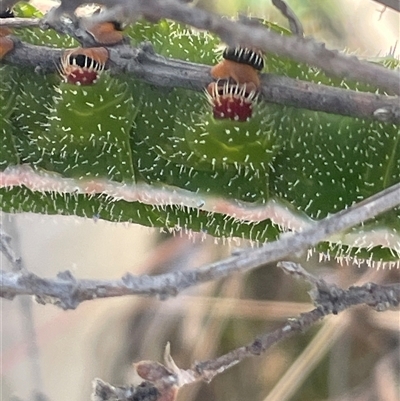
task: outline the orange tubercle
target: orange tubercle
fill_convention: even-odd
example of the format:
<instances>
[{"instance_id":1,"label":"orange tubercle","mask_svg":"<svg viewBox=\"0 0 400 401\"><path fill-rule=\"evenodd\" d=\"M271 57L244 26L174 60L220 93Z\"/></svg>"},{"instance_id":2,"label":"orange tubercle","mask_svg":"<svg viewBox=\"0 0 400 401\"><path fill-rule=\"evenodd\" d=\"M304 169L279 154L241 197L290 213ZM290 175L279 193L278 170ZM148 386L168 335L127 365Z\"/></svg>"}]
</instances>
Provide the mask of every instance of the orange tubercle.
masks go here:
<instances>
[{"instance_id":1,"label":"orange tubercle","mask_svg":"<svg viewBox=\"0 0 400 401\"><path fill-rule=\"evenodd\" d=\"M0 27L0 37L3 37L11 34L12 32L12 30L10 28L6 27Z\"/></svg>"},{"instance_id":2,"label":"orange tubercle","mask_svg":"<svg viewBox=\"0 0 400 401\"><path fill-rule=\"evenodd\" d=\"M0 37L0 60L8 53L14 48L14 43L11 38L7 37Z\"/></svg>"},{"instance_id":3,"label":"orange tubercle","mask_svg":"<svg viewBox=\"0 0 400 401\"><path fill-rule=\"evenodd\" d=\"M116 44L122 41L124 37L121 31L116 28L116 24L112 22L105 22L94 25L87 30L93 37L97 43L105 45L111 45Z\"/></svg>"},{"instance_id":4,"label":"orange tubercle","mask_svg":"<svg viewBox=\"0 0 400 401\"><path fill-rule=\"evenodd\" d=\"M260 85L260 81L258 71L252 67L248 65L239 63L229 60L224 59L219 63L213 67L212 66L211 73L212 77L216 79L227 79L231 78L239 84L247 84L252 83L258 88Z\"/></svg>"}]
</instances>

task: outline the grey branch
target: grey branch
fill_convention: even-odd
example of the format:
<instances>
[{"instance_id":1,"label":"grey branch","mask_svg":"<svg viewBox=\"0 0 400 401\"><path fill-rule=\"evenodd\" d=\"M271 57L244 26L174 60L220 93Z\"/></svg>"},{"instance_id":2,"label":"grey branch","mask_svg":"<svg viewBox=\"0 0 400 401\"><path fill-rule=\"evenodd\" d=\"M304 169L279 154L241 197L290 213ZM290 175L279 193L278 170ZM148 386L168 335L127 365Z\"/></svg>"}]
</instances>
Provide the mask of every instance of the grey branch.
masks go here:
<instances>
[{"instance_id":1,"label":"grey branch","mask_svg":"<svg viewBox=\"0 0 400 401\"><path fill-rule=\"evenodd\" d=\"M331 314L336 314L355 305L365 304L373 307L379 311L398 306L400 302L400 284L384 285L386 286L368 283L360 287L353 286L346 290L341 289L334 285L325 283L321 279L319 284L313 292L313 297L316 308L308 312L302 314L296 319L288 319L286 323L280 328L272 332L263 335L245 346L241 347L215 359L203 362L195 363L192 369L197 372L202 379L210 380L216 375L227 368L233 366L246 358L259 355L267 350L273 345L283 340L292 336L298 332L304 332L311 327L325 316Z\"/></svg>"},{"instance_id":2,"label":"grey branch","mask_svg":"<svg viewBox=\"0 0 400 401\"><path fill-rule=\"evenodd\" d=\"M93 388L93 392L91 396L91 401L129 401L136 400L153 401L157 401L158 397L158 393L157 389L148 382L143 382L143 384L139 386L133 386L123 387L113 386L99 379L95 379L92 384Z\"/></svg>"},{"instance_id":3,"label":"grey branch","mask_svg":"<svg viewBox=\"0 0 400 401\"><path fill-rule=\"evenodd\" d=\"M361 304L365 304L373 308L378 311L383 311L389 308L396 307L400 304L400 283L385 285L379 285L372 283L368 283L361 286L351 286L348 290L344 290L333 284L328 283L324 280L314 276L305 270L300 264L292 262L281 262L277 265L282 268L285 272L298 278L309 282L314 287L310 295L316 307L323 309L325 314L336 314L352 306Z\"/></svg>"},{"instance_id":4,"label":"grey branch","mask_svg":"<svg viewBox=\"0 0 400 401\"><path fill-rule=\"evenodd\" d=\"M15 18L0 19L0 27L19 28L37 27L40 25L40 21L42 21L38 18L23 18L13 17Z\"/></svg>"},{"instance_id":5,"label":"grey branch","mask_svg":"<svg viewBox=\"0 0 400 401\"><path fill-rule=\"evenodd\" d=\"M229 45L233 46L238 45L260 49L266 53L273 53L315 66L332 75L344 78L348 78L378 86L389 93L400 94L400 73L386 69L378 65L358 60L355 56L342 54L335 50L328 50L323 43L317 43L311 38L302 38L298 36L288 37L269 30L254 21L251 24L247 23L234 21L206 11L180 3L175 0L138 0L135 4L135 11L141 11L143 15L152 20L157 20L161 18L166 18L190 25L196 28L210 31L216 34ZM109 17L105 12L103 16L109 18L113 15L111 9ZM129 2L125 7L129 9Z\"/></svg>"},{"instance_id":6,"label":"grey branch","mask_svg":"<svg viewBox=\"0 0 400 401\"><path fill-rule=\"evenodd\" d=\"M303 81L273 74L262 74L261 80L262 84L261 93L264 100L273 103L324 112L355 117L375 119L379 121L400 124L400 106L398 97L380 95L336 88ZM212 80L209 66L191 63L175 59L165 58L154 53L149 44L145 44L141 47L134 48L128 45L121 45L109 48L110 57L108 67L112 74L128 73L139 79L156 86L173 87L180 87L201 92ZM14 38L15 42L15 49L4 57L4 61L8 64L32 67L45 73L56 72L56 67L59 63L62 50L27 44Z\"/></svg>"},{"instance_id":7,"label":"grey branch","mask_svg":"<svg viewBox=\"0 0 400 401\"><path fill-rule=\"evenodd\" d=\"M281 11L281 12L288 20L291 32L296 35L303 37L304 35L304 31L301 23L291 8L282 0L272 0L273 5Z\"/></svg>"},{"instance_id":8,"label":"grey branch","mask_svg":"<svg viewBox=\"0 0 400 401\"><path fill-rule=\"evenodd\" d=\"M14 252L10 244L11 242L11 236L8 235L3 229L2 224L0 224L0 253L2 253L12 266L13 270L18 271L22 270L23 267L21 258L17 257Z\"/></svg>"},{"instance_id":9,"label":"grey branch","mask_svg":"<svg viewBox=\"0 0 400 401\"><path fill-rule=\"evenodd\" d=\"M398 0L373 0L379 3L396 11L400 12L400 1Z\"/></svg>"},{"instance_id":10,"label":"grey branch","mask_svg":"<svg viewBox=\"0 0 400 401\"><path fill-rule=\"evenodd\" d=\"M59 273L55 279L45 279L26 271L12 272L0 271L0 278L2 285L0 291L0 296L11 300L18 295L35 295L37 300L42 303L53 303L64 309L74 309L82 302L88 300L128 295L142 295L153 296L158 295L162 300L170 296L175 296L184 289L210 281L221 279L237 272L243 273L265 265L271 263L290 258L329 238L329 236L348 229L377 215L400 205L400 184L397 184L365 200L318 222L300 233L284 233L279 240L269 243L258 249L243 251L227 259L213 263L192 271L176 271L155 276L135 276L131 274L127 274L119 280L103 281L99 280L76 280L70 272Z\"/></svg>"},{"instance_id":11,"label":"grey branch","mask_svg":"<svg viewBox=\"0 0 400 401\"><path fill-rule=\"evenodd\" d=\"M344 78L348 78L375 85L385 90L389 93L400 95L400 73L386 69L376 64L360 61L353 55L346 55L334 50L328 50L323 43L317 43L311 38L303 38L299 36L288 37L267 29L255 21L250 22L234 21L223 17L175 0L103 0L99 3L109 6L108 10L93 17L93 21L118 20L124 18L133 21L141 15L154 22L162 18L174 20L200 29L207 30L216 34L229 45L233 46L240 45L259 49L267 53L273 53L315 66L332 75ZM66 12L72 14L75 8L86 1L79 0L69 1L63 0L59 13ZM58 13L52 12L53 16L59 17ZM0 26L5 24L0 21Z\"/></svg>"}]
</instances>

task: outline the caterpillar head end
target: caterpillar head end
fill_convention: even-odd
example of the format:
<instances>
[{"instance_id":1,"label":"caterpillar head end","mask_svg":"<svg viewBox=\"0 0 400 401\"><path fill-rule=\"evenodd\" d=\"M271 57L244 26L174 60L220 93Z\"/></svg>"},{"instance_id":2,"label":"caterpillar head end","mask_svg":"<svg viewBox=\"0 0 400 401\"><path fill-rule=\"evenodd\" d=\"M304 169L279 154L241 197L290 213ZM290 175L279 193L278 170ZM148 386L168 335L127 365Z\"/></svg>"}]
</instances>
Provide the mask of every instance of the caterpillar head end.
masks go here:
<instances>
[{"instance_id":1,"label":"caterpillar head end","mask_svg":"<svg viewBox=\"0 0 400 401\"><path fill-rule=\"evenodd\" d=\"M95 48L78 48L64 53L61 60L61 65L59 69L60 74L65 82L77 85L92 85L97 81L104 68L109 56L107 50L102 47L97 47Z\"/></svg>"},{"instance_id":2,"label":"caterpillar head end","mask_svg":"<svg viewBox=\"0 0 400 401\"><path fill-rule=\"evenodd\" d=\"M251 118L252 114L253 105L257 97L257 87L252 83L243 84L233 83L228 80L223 82L214 82L209 84L206 91L207 97L213 108L213 115L215 119L229 119L235 121L242 122L247 121Z\"/></svg>"}]
</instances>

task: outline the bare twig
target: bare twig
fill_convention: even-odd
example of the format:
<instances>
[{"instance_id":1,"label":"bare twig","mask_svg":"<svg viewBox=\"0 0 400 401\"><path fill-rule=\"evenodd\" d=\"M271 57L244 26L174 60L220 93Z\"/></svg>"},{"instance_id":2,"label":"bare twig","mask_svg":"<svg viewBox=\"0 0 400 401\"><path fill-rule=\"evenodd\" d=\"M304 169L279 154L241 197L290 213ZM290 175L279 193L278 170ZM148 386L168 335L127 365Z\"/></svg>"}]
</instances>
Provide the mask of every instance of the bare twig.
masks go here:
<instances>
[{"instance_id":1,"label":"bare twig","mask_svg":"<svg viewBox=\"0 0 400 401\"><path fill-rule=\"evenodd\" d=\"M33 313L33 305L30 298L26 296L23 296L18 299L20 305L22 329L22 335L26 338L28 360L30 364L30 380L25 381L27 386L30 381L32 388L32 401L46 401L47 397L39 390L43 388L43 384L40 360L40 355L35 324L35 319ZM4 218L3 223L8 235L4 231L0 225L0 250L9 260L12 266L14 272L18 272L22 274L27 273L27 269L21 256L16 256L21 254L20 244L16 219L15 215L11 215ZM11 244L11 236L13 241Z\"/></svg>"},{"instance_id":2,"label":"bare twig","mask_svg":"<svg viewBox=\"0 0 400 401\"><path fill-rule=\"evenodd\" d=\"M11 237L11 236L6 233L3 229L3 227L1 223L0 226L0 253L2 253L10 263L14 271L20 271L22 268L22 263L21 258L16 256L14 251L10 245Z\"/></svg>"},{"instance_id":3,"label":"bare twig","mask_svg":"<svg viewBox=\"0 0 400 401\"><path fill-rule=\"evenodd\" d=\"M380 121L400 124L400 105L397 97L387 96L336 88L289 78L273 74L262 74L262 83L261 92L264 100L273 103L324 112L355 117L375 119ZM210 75L210 67L174 59L167 59L154 53L148 45L138 48L134 48L128 45L122 45L109 48L110 57L108 65L112 74L128 73L150 84L162 87L179 87L202 92L212 79ZM55 73L63 50L38 46L34 46L15 40L15 49L4 57L4 61L9 64L32 67L44 73Z\"/></svg>"},{"instance_id":4,"label":"bare twig","mask_svg":"<svg viewBox=\"0 0 400 401\"><path fill-rule=\"evenodd\" d=\"M113 386L99 379L95 379L92 384L93 388L93 392L91 398L92 401L129 401L136 400L153 401L157 401L158 397L158 390L154 386L147 382L143 382L141 386L136 386L121 387Z\"/></svg>"},{"instance_id":5,"label":"bare twig","mask_svg":"<svg viewBox=\"0 0 400 401\"><path fill-rule=\"evenodd\" d=\"M307 345L301 352L275 384L263 401L287 401L293 397L313 370L316 368L323 358L332 348L337 341L342 342L343 338L355 322L354 316L358 313L355 311L352 313L341 314L324 321L322 326ZM363 273L358 279L354 285L361 285L368 282L380 282L384 281L388 271L382 272L370 269ZM314 282L321 279L314 276L307 272L299 265L284 263L288 269L296 275L293 271L298 271L301 275L305 274ZM369 311L368 315L383 317L387 314L377 314L373 311Z\"/></svg>"},{"instance_id":6,"label":"bare twig","mask_svg":"<svg viewBox=\"0 0 400 401\"><path fill-rule=\"evenodd\" d=\"M374 308L379 311L385 310L390 307L395 307L399 305L400 299L400 284L386 285L379 285L372 283L368 283L361 286L351 286L348 290L344 290L333 284L328 283L324 280L314 276L305 270L300 264L292 262L281 262L277 265L282 268L285 272L299 278L307 281L312 284L314 289L309 293L316 306L327 308L329 312L335 314L346 309L351 306L363 303Z\"/></svg>"},{"instance_id":7,"label":"bare twig","mask_svg":"<svg viewBox=\"0 0 400 401\"><path fill-rule=\"evenodd\" d=\"M298 263L297 263L290 261L281 261L283 262L278 262L277 266L281 268L284 272L298 278L308 282L314 286L318 286L318 285L321 281L321 279L313 275L306 270Z\"/></svg>"},{"instance_id":8,"label":"bare twig","mask_svg":"<svg viewBox=\"0 0 400 401\"><path fill-rule=\"evenodd\" d=\"M309 248L328 238L333 234L340 232L369 219L400 204L400 184L397 184L347 209L337 213L314 224L299 233L286 233L277 241L267 244L257 250L247 250L222 261L216 262L193 271L178 271L155 276L143 276L137 277L127 273L122 279L111 281L89 280L76 280L70 272L59 273L56 279L43 279L30 272L0 272L0 278L2 285L0 296L9 299L21 294L36 295L39 302L55 304L65 309L73 309L86 300L135 294L152 296L157 295L164 299L192 286L226 277L236 272L246 272L264 265L284 259L304 251Z\"/></svg>"},{"instance_id":9,"label":"bare twig","mask_svg":"<svg viewBox=\"0 0 400 401\"><path fill-rule=\"evenodd\" d=\"M290 29L292 33L301 37L305 36L304 35L304 31L301 23L291 8L287 5L285 1L281 0L272 0L272 4L281 11L281 12L288 20Z\"/></svg>"},{"instance_id":10,"label":"bare twig","mask_svg":"<svg viewBox=\"0 0 400 401\"><path fill-rule=\"evenodd\" d=\"M302 332L308 329L326 315L339 313L353 306L364 304L369 306L378 311L383 311L389 308L398 307L400 303L400 283L385 285L380 285L372 283L367 283L361 286L352 286L346 290L340 288L308 273L303 267L298 264L284 262L279 265L287 272L312 283L314 287L310 294L317 309L301 314L298 319L289 319L281 328L260 337L246 346L237 349L216 359L198 364L194 364L193 370L200 373L202 379L210 379L245 358L258 355L268 349L274 344L283 340L291 336L297 332Z\"/></svg>"},{"instance_id":11,"label":"bare twig","mask_svg":"<svg viewBox=\"0 0 400 401\"><path fill-rule=\"evenodd\" d=\"M314 281L319 282L321 287L316 286L314 301L317 307L313 310L302 314L297 318L291 318L280 328L272 332L262 335L250 343L217 358L206 361L194 363L190 369L184 370L177 367L168 352L166 353L164 375L158 375L154 381L157 388L162 380L178 387L202 380L211 381L214 377L249 357L258 356L275 344L300 332L303 333L327 315L337 313L356 305L366 304L373 307L377 310L384 310L390 307L397 307L400 302L400 284L388 285L380 285L368 283L360 287L351 287L347 290L341 289L334 285L328 284L316 277ZM102 393L98 390L106 386L108 391L112 390L111 395L122 397L117 399L122 401L128 400L123 391L133 390L132 386L115 388L100 381L94 381L94 388L95 394ZM136 364L137 369L145 367L147 372L153 367L160 369L159 364L149 361L144 361ZM101 401L109 398L97 398L93 396L92 400ZM304 268L296 267L300 272L304 272Z\"/></svg>"}]
</instances>

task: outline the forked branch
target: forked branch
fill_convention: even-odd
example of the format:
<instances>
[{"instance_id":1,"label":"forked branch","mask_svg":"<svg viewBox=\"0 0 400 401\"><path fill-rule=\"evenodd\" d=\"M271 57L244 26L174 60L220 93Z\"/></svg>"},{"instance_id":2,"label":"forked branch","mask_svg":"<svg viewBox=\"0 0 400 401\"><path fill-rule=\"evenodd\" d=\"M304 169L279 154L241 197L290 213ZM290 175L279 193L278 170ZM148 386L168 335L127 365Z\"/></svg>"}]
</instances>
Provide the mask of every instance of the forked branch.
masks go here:
<instances>
[{"instance_id":1,"label":"forked branch","mask_svg":"<svg viewBox=\"0 0 400 401\"><path fill-rule=\"evenodd\" d=\"M139 394L148 396L153 400L173 400L181 387L198 381L211 381L214 377L250 357L259 356L276 344L298 333L303 333L329 314L336 314L356 305L364 304L380 311L399 306L400 300L400 284L386 285L380 285L369 283L359 286L353 286L346 290L340 288L308 273L300 265L289 262L284 262L279 265L284 271L299 278L304 279L312 284L311 296L316 308L297 317L288 319L281 327L271 332L263 334L248 344L231 351L214 359L194 363L190 369L180 369L173 360L167 348L164 358L164 365L151 361L141 361L134 365L137 372L145 381L139 386L116 387L97 379L93 383L92 401L116 400L127 401Z\"/></svg>"}]
</instances>

